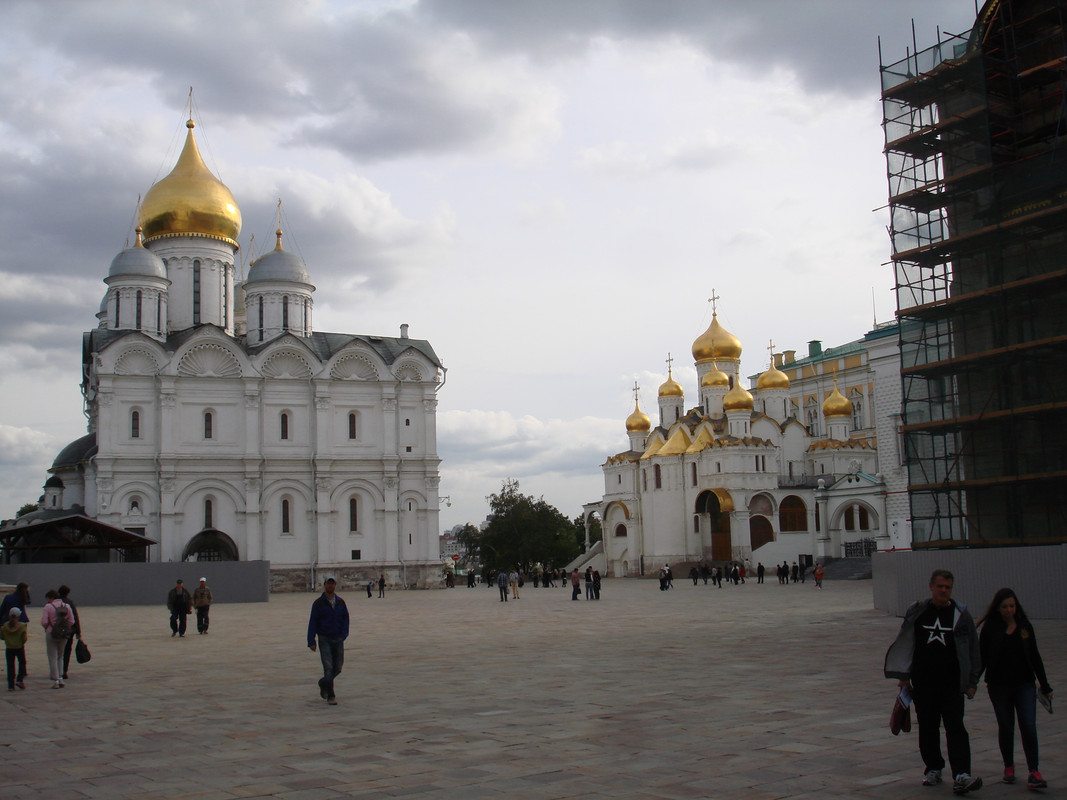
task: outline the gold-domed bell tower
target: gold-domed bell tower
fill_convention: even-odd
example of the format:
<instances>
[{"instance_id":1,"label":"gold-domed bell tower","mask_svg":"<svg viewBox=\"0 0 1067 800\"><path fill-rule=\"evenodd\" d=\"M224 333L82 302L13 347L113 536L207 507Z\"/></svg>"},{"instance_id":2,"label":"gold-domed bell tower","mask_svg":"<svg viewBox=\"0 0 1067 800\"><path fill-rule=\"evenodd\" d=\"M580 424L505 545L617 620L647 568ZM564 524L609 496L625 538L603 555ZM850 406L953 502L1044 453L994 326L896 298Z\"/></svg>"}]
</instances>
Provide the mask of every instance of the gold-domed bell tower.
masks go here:
<instances>
[{"instance_id":1,"label":"gold-domed bell tower","mask_svg":"<svg viewBox=\"0 0 1067 800\"><path fill-rule=\"evenodd\" d=\"M651 418L641 410L638 397L639 388L636 381L633 388L635 404L634 410L627 418L625 423L631 451L643 451L645 442L651 427Z\"/></svg>"},{"instance_id":2,"label":"gold-domed bell tower","mask_svg":"<svg viewBox=\"0 0 1067 800\"><path fill-rule=\"evenodd\" d=\"M206 166L200 154L193 131L195 124L191 119L186 122L187 130L185 144L176 164L170 173L150 188L139 209L139 224L144 231L144 245L164 261L171 284L168 308L168 333L210 323L234 334L234 302L235 258L242 221L240 211L231 192Z\"/></svg>"},{"instance_id":3,"label":"gold-domed bell tower","mask_svg":"<svg viewBox=\"0 0 1067 800\"><path fill-rule=\"evenodd\" d=\"M828 438L839 441L847 441L850 437L853 408L851 401L840 392L835 371L833 381L833 390L822 403L822 411L827 427Z\"/></svg>"},{"instance_id":4,"label":"gold-domed bell tower","mask_svg":"<svg viewBox=\"0 0 1067 800\"><path fill-rule=\"evenodd\" d=\"M667 362L668 368L668 379L658 388L658 403L660 415L660 425L668 429L684 415L684 392L682 386L673 379L672 370L672 358L668 352Z\"/></svg>"},{"instance_id":5,"label":"gold-domed bell tower","mask_svg":"<svg viewBox=\"0 0 1067 800\"><path fill-rule=\"evenodd\" d=\"M790 382L788 376L776 366L773 342L769 342L769 348L771 355L769 367L758 379L756 386L759 410L775 421L781 424L789 417L789 394Z\"/></svg>"}]
</instances>

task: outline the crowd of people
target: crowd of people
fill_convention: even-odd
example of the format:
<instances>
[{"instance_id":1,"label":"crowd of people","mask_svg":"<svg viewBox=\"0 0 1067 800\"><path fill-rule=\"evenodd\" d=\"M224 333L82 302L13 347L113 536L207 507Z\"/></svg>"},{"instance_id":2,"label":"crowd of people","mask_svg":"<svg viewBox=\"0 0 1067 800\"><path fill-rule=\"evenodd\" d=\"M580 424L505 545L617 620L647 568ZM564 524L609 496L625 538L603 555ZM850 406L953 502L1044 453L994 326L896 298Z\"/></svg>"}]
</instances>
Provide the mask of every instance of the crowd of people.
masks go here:
<instances>
[{"instance_id":1,"label":"crowd of people","mask_svg":"<svg viewBox=\"0 0 1067 800\"><path fill-rule=\"evenodd\" d=\"M70 586L63 585L56 589L48 589L40 621L44 636L46 657L52 690L64 688L69 672L71 657L77 640L77 649L88 648L82 642L82 631L80 615L70 596ZM8 691L26 690L25 680L28 675L26 649L29 638L29 616L28 609L31 604L30 585L25 582L19 582L12 593L5 596L0 604L0 635L5 645Z\"/></svg>"}]
</instances>

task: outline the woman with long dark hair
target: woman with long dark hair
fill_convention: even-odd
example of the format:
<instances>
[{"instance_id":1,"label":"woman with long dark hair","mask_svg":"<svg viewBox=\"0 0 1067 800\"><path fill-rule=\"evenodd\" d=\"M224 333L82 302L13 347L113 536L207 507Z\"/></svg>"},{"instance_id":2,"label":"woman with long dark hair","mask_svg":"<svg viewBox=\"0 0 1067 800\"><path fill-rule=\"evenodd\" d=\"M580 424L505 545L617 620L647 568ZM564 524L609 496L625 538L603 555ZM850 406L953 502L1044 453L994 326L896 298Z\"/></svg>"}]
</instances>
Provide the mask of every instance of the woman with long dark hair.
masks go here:
<instances>
[{"instance_id":1,"label":"woman with long dark hair","mask_svg":"<svg viewBox=\"0 0 1067 800\"><path fill-rule=\"evenodd\" d=\"M1038 742L1036 728L1036 702L1035 677L1042 694L1050 700L1052 693L1038 649L1033 628L1012 588L1002 588L996 592L988 609L978 623L981 628L980 645L987 686L998 724L998 739L1004 765L1003 783L1015 783L1014 754L1014 729L1017 716L1028 770L1028 788L1045 788L1047 784L1040 774Z\"/></svg>"}]
</instances>

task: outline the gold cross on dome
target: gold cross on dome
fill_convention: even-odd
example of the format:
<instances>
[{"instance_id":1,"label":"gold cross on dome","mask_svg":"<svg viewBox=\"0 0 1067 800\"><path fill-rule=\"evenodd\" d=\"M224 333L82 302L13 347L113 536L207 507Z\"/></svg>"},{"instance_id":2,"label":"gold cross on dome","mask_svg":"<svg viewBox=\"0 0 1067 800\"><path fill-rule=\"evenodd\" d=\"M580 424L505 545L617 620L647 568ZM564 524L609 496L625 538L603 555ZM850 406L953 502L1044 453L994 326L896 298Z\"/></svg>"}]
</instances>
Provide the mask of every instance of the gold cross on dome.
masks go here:
<instances>
[{"instance_id":1,"label":"gold cross on dome","mask_svg":"<svg viewBox=\"0 0 1067 800\"><path fill-rule=\"evenodd\" d=\"M773 357L774 355L774 344L772 338L769 342L768 349L770 353L770 363L773 367L774 361Z\"/></svg>"},{"instance_id":2,"label":"gold cross on dome","mask_svg":"<svg viewBox=\"0 0 1067 800\"><path fill-rule=\"evenodd\" d=\"M708 300L708 302L712 303L713 309L713 315L717 314L717 308L716 304L718 299L721 299L721 297L715 293L714 287L712 290L712 296Z\"/></svg>"},{"instance_id":3,"label":"gold cross on dome","mask_svg":"<svg viewBox=\"0 0 1067 800\"><path fill-rule=\"evenodd\" d=\"M633 389L635 400L635 402L638 398L639 387L637 381L635 380L634 384Z\"/></svg>"},{"instance_id":4,"label":"gold cross on dome","mask_svg":"<svg viewBox=\"0 0 1067 800\"><path fill-rule=\"evenodd\" d=\"M669 375L670 375L672 368L673 359L671 355L669 351L667 357L666 362L668 366Z\"/></svg>"}]
</instances>

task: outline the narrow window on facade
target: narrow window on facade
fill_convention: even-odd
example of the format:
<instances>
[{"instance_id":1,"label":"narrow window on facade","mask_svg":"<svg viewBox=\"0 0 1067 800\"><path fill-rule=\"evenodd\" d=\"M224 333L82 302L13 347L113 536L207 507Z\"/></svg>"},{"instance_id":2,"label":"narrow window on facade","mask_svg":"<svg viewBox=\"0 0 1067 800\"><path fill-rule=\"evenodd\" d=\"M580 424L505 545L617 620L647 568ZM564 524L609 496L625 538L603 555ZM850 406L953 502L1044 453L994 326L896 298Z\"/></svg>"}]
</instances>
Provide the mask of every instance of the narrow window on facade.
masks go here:
<instances>
[{"instance_id":1,"label":"narrow window on facade","mask_svg":"<svg viewBox=\"0 0 1067 800\"><path fill-rule=\"evenodd\" d=\"M259 336L261 340L264 338L264 300L262 296L258 298L258 326Z\"/></svg>"},{"instance_id":2,"label":"narrow window on facade","mask_svg":"<svg viewBox=\"0 0 1067 800\"><path fill-rule=\"evenodd\" d=\"M115 323L115 328L117 329L121 328L121 317L120 313L121 307L120 292L116 291L115 296L115 311L114 315Z\"/></svg>"},{"instance_id":3,"label":"narrow window on facade","mask_svg":"<svg viewBox=\"0 0 1067 800\"><path fill-rule=\"evenodd\" d=\"M201 320L201 262L198 260L194 260L193 265L193 321L194 325L199 324Z\"/></svg>"},{"instance_id":4,"label":"narrow window on facade","mask_svg":"<svg viewBox=\"0 0 1067 800\"><path fill-rule=\"evenodd\" d=\"M140 438L140 415L139 411L135 410L131 412L131 438L135 439Z\"/></svg>"},{"instance_id":5,"label":"narrow window on facade","mask_svg":"<svg viewBox=\"0 0 1067 800\"><path fill-rule=\"evenodd\" d=\"M642 487L643 491L647 491L647 470L642 469Z\"/></svg>"},{"instance_id":6,"label":"narrow window on facade","mask_svg":"<svg viewBox=\"0 0 1067 800\"><path fill-rule=\"evenodd\" d=\"M351 441L357 439L357 416L355 412L350 412L348 416L348 437Z\"/></svg>"},{"instance_id":7,"label":"narrow window on facade","mask_svg":"<svg viewBox=\"0 0 1067 800\"><path fill-rule=\"evenodd\" d=\"M142 291L138 290L136 293L135 304L135 328L140 331L142 327Z\"/></svg>"},{"instance_id":8,"label":"narrow window on facade","mask_svg":"<svg viewBox=\"0 0 1067 800\"><path fill-rule=\"evenodd\" d=\"M350 532L358 532L358 502L357 498L351 498L349 504L349 528Z\"/></svg>"},{"instance_id":9,"label":"narrow window on facade","mask_svg":"<svg viewBox=\"0 0 1067 800\"><path fill-rule=\"evenodd\" d=\"M815 514L815 531L821 531L821 517L820 504L816 503L814 508Z\"/></svg>"},{"instance_id":10,"label":"narrow window on facade","mask_svg":"<svg viewBox=\"0 0 1067 800\"><path fill-rule=\"evenodd\" d=\"M282 309L283 315L282 324L283 330L288 331L289 329L289 300L288 296L283 296L283 305Z\"/></svg>"},{"instance_id":11,"label":"narrow window on facade","mask_svg":"<svg viewBox=\"0 0 1067 800\"><path fill-rule=\"evenodd\" d=\"M213 417L212 412L208 411L204 413L204 438L209 439L213 438Z\"/></svg>"},{"instance_id":12,"label":"narrow window on facade","mask_svg":"<svg viewBox=\"0 0 1067 800\"><path fill-rule=\"evenodd\" d=\"M304 330L305 336L310 336L310 300L306 297L304 300Z\"/></svg>"},{"instance_id":13,"label":"narrow window on facade","mask_svg":"<svg viewBox=\"0 0 1067 800\"><path fill-rule=\"evenodd\" d=\"M228 268L224 264L222 272L223 290L222 323L224 329L228 327L229 323L228 307L229 305L229 293Z\"/></svg>"},{"instance_id":14,"label":"narrow window on facade","mask_svg":"<svg viewBox=\"0 0 1067 800\"><path fill-rule=\"evenodd\" d=\"M694 487L697 485L697 467L696 463L691 463L691 482Z\"/></svg>"},{"instance_id":15,"label":"narrow window on facade","mask_svg":"<svg viewBox=\"0 0 1067 800\"><path fill-rule=\"evenodd\" d=\"M621 484L621 474L620 472L617 476L617 483L620 484Z\"/></svg>"},{"instance_id":16,"label":"narrow window on facade","mask_svg":"<svg viewBox=\"0 0 1067 800\"><path fill-rule=\"evenodd\" d=\"M695 534L699 534L700 528L699 515L693 515L693 531Z\"/></svg>"},{"instance_id":17,"label":"narrow window on facade","mask_svg":"<svg viewBox=\"0 0 1067 800\"><path fill-rule=\"evenodd\" d=\"M289 440L289 415L283 412L280 416L280 438L283 440Z\"/></svg>"},{"instance_id":18,"label":"narrow window on facade","mask_svg":"<svg viewBox=\"0 0 1067 800\"><path fill-rule=\"evenodd\" d=\"M854 510L851 506L846 509L844 516L844 530L851 531L855 530L855 519Z\"/></svg>"},{"instance_id":19,"label":"narrow window on facade","mask_svg":"<svg viewBox=\"0 0 1067 800\"><path fill-rule=\"evenodd\" d=\"M281 503L281 533L291 533L290 518L290 501L287 499L283 499Z\"/></svg>"},{"instance_id":20,"label":"narrow window on facade","mask_svg":"<svg viewBox=\"0 0 1067 800\"><path fill-rule=\"evenodd\" d=\"M162 307L162 294L157 295L156 324L157 334L162 335L164 325Z\"/></svg>"},{"instance_id":21,"label":"narrow window on facade","mask_svg":"<svg viewBox=\"0 0 1067 800\"><path fill-rule=\"evenodd\" d=\"M654 466L654 483L655 489L662 489L662 483L661 468L658 464Z\"/></svg>"},{"instance_id":22,"label":"narrow window on facade","mask_svg":"<svg viewBox=\"0 0 1067 800\"><path fill-rule=\"evenodd\" d=\"M405 425L406 427L410 427L411 422L410 418L406 418L405 421Z\"/></svg>"},{"instance_id":23,"label":"narrow window on facade","mask_svg":"<svg viewBox=\"0 0 1067 800\"><path fill-rule=\"evenodd\" d=\"M204 502L204 529L213 528L213 501L207 498Z\"/></svg>"}]
</instances>

